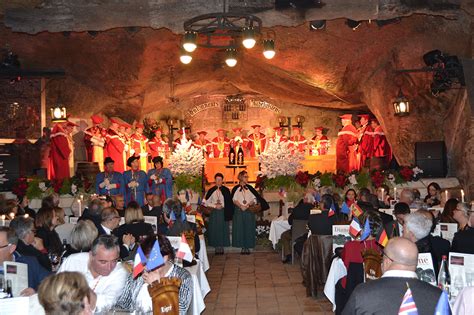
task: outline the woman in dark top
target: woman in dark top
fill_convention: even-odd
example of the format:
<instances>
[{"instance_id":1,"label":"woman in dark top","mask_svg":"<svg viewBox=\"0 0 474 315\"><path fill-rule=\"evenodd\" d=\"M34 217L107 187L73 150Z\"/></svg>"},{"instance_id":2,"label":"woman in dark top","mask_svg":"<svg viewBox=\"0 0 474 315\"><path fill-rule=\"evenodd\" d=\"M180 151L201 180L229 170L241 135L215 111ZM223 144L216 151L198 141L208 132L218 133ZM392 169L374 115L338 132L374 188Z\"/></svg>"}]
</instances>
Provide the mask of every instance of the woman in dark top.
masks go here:
<instances>
[{"instance_id":1,"label":"woman in dark top","mask_svg":"<svg viewBox=\"0 0 474 315\"><path fill-rule=\"evenodd\" d=\"M24 256L32 256L36 258L42 267L49 271L52 271L51 263L48 257L48 253L43 245L42 241L35 237L35 228L33 219L28 217L18 216L10 223L10 227L14 229L18 239L16 250L18 253Z\"/></svg>"},{"instance_id":2,"label":"woman in dark top","mask_svg":"<svg viewBox=\"0 0 474 315\"><path fill-rule=\"evenodd\" d=\"M459 201L455 198L451 198L446 202L443 210L439 217L441 223L457 223L457 222L454 218L454 212L456 209L458 205Z\"/></svg>"},{"instance_id":3,"label":"woman in dark top","mask_svg":"<svg viewBox=\"0 0 474 315\"><path fill-rule=\"evenodd\" d=\"M55 212L53 208L40 208L36 216L36 236L43 240L43 244L46 249L49 252L47 253L59 255L62 253L62 243L57 233L54 229L57 225L57 218Z\"/></svg>"},{"instance_id":4,"label":"woman in dark top","mask_svg":"<svg viewBox=\"0 0 474 315\"><path fill-rule=\"evenodd\" d=\"M441 188L439 184L435 182L433 182L428 185L427 190L427 194L425 198L424 197L424 202L430 207L440 205L441 193Z\"/></svg>"}]
</instances>

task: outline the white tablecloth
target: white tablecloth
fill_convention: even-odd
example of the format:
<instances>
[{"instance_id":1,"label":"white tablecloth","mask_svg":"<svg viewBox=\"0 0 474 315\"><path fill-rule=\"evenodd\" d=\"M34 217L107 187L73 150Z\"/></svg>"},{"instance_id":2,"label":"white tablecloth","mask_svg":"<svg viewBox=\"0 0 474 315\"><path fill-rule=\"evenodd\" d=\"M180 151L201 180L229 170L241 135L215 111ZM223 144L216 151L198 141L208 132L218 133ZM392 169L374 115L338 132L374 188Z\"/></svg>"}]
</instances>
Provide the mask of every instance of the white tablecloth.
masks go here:
<instances>
[{"instance_id":1,"label":"white tablecloth","mask_svg":"<svg viewBox=\"0 0 474 315\"><path fill-rule=\"evenodd\" d=\"M204 311L205 307L204 298L211 290L205 273L203 269L202 262L198 260L196 265L189 267L184 268L189 271L192 277L193 281L193 298L187 314L198 315Z\"/></svg>"},{"instance_id":2,"label":"white tablecloth","mask_svg":"<svg viewBox=\"0 0 474 315\"><path fill-rule=\"evenodd\" d=\"M269 235L269 239L272 243L275 249L276 245L280 239L282 233L292 228L289 224L287 219L283 217L278 217L280 218L273 219L271 223Z\"/></svg>"},{"instance_id":3,"label":"white tablecloth","mask_svg":"<svg viewBox=\"0 0 474 315\"><path fill-rule=\"evenodd\" d=\"M342 259L338 258L334 258L332 262L324 288L324 292L329 301L333 304L333 313L336 309L335 296L335 287L337 282L342 278L347 275L347 271Z\"/></svg>"},{"instance_id":4,"label":"white tablecloth","mask_svg":"<svg viewBox=\"0 0 474 315\"><path fill-rule=\"evenodd\" d=\"M200 243L200 251L198 252L199 260L201 261L203 270L205 272L210 268L207 254L206 242L205 241L204 235L199 235Z\"/></svg>"}]
</instances>

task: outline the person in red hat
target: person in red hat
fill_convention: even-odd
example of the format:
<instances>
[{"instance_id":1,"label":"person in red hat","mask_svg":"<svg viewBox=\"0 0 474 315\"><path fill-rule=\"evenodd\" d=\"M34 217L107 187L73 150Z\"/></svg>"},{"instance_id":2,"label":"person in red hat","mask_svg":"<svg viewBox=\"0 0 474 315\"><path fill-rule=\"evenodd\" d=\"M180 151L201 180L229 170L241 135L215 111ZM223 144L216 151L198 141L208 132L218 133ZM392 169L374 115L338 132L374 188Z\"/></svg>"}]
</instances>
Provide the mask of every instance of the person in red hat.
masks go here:
<instances>
[{"instance_id":1,"label":"person in red hat","mask_svg":"<svg viewBox=\"0 0 474 315\"><path fill-rule=\"evenodd\" d=\"M390 144L389 144L382 128L379 123L377 119L373 118L371 120L371 126L373 129L373 151L372 155L371 168L384 169L388 167L392 159L392 150Z\"/></svg>"},{"instance_id":2,"label":"person in red hat","mask_svg":"<svg viewBox=\"0 0 474 315\"><path fill-rule=\"evenodd\" d=\"M205 131L201 131L197 132L198 137L197 138L193 143L192 145L197 148L201 150L203 153L204 157L208 157L210 152L212 148L211 142L205 138L207 134L207 132Z\"/></svg>"},{"instance_id":3,"label":"person in red hat","mask_svg":"<svg viewBox=\"0 0 474 315\"><path fill-rule=\"evenodd\" d=\"M70 176L69 158L72 153L68 138L67 132L65 130L67 122L62 123L57 123L53 126L50 137L50 159L49 163L50 175L50 179L56 179L60 180L65 178L69 178Z\"/></svg>"},{"instance_id":4,"label":"person in red hat","mask_svg":"<svg viewBox=\"0 0 474 315\"><path fill-rule=\"evenodd\" d=\"M358 169L356 152L357 146L357 131L352 124L352 114L346 114L341 116L340 116L342 125L343 127L338 135L336 146L336 168L338 172L349 173L354 170Z\"/></svg>"},{"instance_id":5,"label":"person in red hat","mask_svg":"<svg viewBox=\"0 0 474 315\"><path fill-rule=\"evenodd\" d=\"M248 140L249 138L249 146L248 146L250 154L251 157L255 157L258 156L265 151L266 142L266 138L265 134L260 132L261 125L253 125L250 127L254 129L253 133L249 135Z\"/></svg>"},{"instance_id":6,"label":"person in red hat","mask_svg":"<svg viewBox=\"0 0 474 315\"><path fill-rule=\"evenodd\" d=\"M174 150L180 144L184 136L186 140L190 140L189 133L189 132L187 133L184 128L182 128L177 131L177 132L179 136L175 139L174 138L173 144Z\"/></svg>"},{"instance_id":7,"label":"person in red hat","mask_svg":"<svg viewBox=\"0 0 474 315\"><path fill-rule=\"evenodd\" d=\"M213 139L212 142L212 155L211 157L215 158L219 158L228 157L228 156L230 149L230 139L225 136L226 132L227 131L221 128L217 130L218 136Z\"/></svg>"},{"instance_id":8,"label":"person in red hat","mask_svg":"<svg viewBox=\"0 0 474 315\"><path fill-rule=\"evenodd\" d=\"M155 136L148 143L148 154L149 158L147 158L151 161L154 158L159 156L163 158L163 160L166 156L169 150L169 146L167 142L163 140L162 136L162 132L161 128L158 128L154 130L154 132ZM154 167L150 167L150 169L152 168Z\"/></svg>"},{"instance_id":9,"label":"person in red hat","mask_svg":"<svg viewBox=\"0 0 474 315\"><path fill-rule=\"evenodd\" d=\"M128 158L127 162L127 166L131 168L123 173L123 177L125 192L125 202L126 206L130 201L135 201L142 207L145 203L145 195L147 188L148 178L146 173L142 170L140 170L140 157L134 155Z\"/></svg>"},{"instance_id":10,"label":"person in red hat","mask_svg":"<svg viewBox=\"0 0 474 315\"><path fill-rule=\"evenodd\" d=\"M140 156L140 169L146 172L147 170L147 158L148 154L147 149L148 138L143 134L144 126L142 123L137 123L135 126L135 133L132 134L130 138L132 143L131 155Z\"/></svg>"},{"instance_id":11,"label":"person in red hat","mask_svg":"<svg viewBox=\"0 0 474 315\"><path fill-rule=\"evenodd\" d=\"M273 128L275 132L274 135L271 139L272 141L280 143L280 142L284 142L288 141L288 137L285 135L284 134L284 129L281 127L275 127Z\"/></svg>"},{"instance_id":12,"label":"person in red hat","mask_svg":"<svg viewBox=\"0 0 474 315\"><path fill-rule=\"evenodd\" d=\"M369 124L369 115L364 114L362 115L358 115L361 126L357 129L358 133L359 142L358 149L360 164L359 169L366 167L368 167L373 153L373 140L374 140L372 127Z\"/></svg>"},{"instance_id":13,"label":"person in red hat","mask_svg":"<svg viewBox=\"0 0 474 315\"><path fill-rule=\"evenodd\" d=\"M92 115L91 118L92 123L92 127L87 128L84 132L84 141L86 149L87 155L87 160L90 162L97 162L101 171L105 170L104 169L104 151L106 130L100 125L103 123L103 118L98 115Z\"/></svg>"},{"instance_id":14,"label":"person in red hat","mask_svg":"<svg viewBox=\"0 0 474 315\"><path fill-rule=\"evenodd\" d=\"M125 148L125 144L122 140L120 135L119 128L120 120L116 117L111 117L110 120L111 124L107 131L105 149L105 157L110 157L114 162L114 169L118 172L123 173L125 169L125 166L123 157L123 153Z\"/></svg>"},{"instance_id":15,"label":"person in red hat","mask_svg":"<svg viewBox=\"0 0 474 315\"><path fill-rule=\"evenodd\" d=\"M311 147L310 154L313 156L326 155L328 152L330 143L328 138L327 136L323 134L324 128L325 127L315 127L315 136L312 138L310 143Z\"/></svg>"},{"instance_id":16,"label":"person in red hat","mask_svg":"<svg viewBox=\"0 0 474 315\"><path fill-rule=\"evenodd\" d=\"M297 127L293 127L292 126L293 134L290 138L290 143L289 147L292 151L293 152L298 151L302 153L305 153L307 141L305 137L301 134L301 128L296 126Z\"/></svg>"}]
</instances>

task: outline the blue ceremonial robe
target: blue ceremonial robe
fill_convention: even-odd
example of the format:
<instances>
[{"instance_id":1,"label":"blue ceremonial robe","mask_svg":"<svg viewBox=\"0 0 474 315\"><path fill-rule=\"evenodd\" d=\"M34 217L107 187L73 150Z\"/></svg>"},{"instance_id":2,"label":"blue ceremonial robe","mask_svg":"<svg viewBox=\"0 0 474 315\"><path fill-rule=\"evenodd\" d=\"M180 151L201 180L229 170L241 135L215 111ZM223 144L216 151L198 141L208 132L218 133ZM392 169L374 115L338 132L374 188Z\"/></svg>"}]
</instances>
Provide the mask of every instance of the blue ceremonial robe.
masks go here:
<instances>
[{"instance_id":1,"label":"blue ceremonial robe","mask_svg":"<svg viewBox=\"0 0 474 315\"><path fill-rule=\"evenodd\" d=\"M173 181L170 169L164 168L159 170L155 169L150 169L147 174L148 178L148 184L147 188L149 193L160 196L160 197L165 199L172 198L173 192ZM150 178L154 173L158 179L163 179L165 183L157 184L156 185L155 181Z\"/></svg>"},{"instance_id":2,"label":"blue ceremonial robe","mask_svg":"<svg viewBox=\"0 0 474 315\"><path fill-rule=\"evenodd\" d=\"M126 205L131 201L136 201L140 206L144 206L145 202L145 194L147 187L147 176L145 172L141 170L133 172L135 176L135 180L139 185L135 188L131 188L127 186L133 180L132 175L133 175L131 170L123 172L124 184L124 192L125 190L124 196Z\"/></svg>"},{"instance_id":3,"label":"blue ceremonial robe","mask_svg":"<svg viewBox=\"0 0 474 315\"><path fill-rule=\"evenodd\" d=\"M109 190L105 189L107 187L101 188L99 186L105 179L106 175L105 171L100 173L96 175L95 189L97 194L102 195L115 195L124 194L124 187L123 178L122 174L118 172L114 172L110 174L107 174L107 178L108 178L110 183L113 184L117 184L118 186L117 188Z\"/></svg>"}]
</instances>

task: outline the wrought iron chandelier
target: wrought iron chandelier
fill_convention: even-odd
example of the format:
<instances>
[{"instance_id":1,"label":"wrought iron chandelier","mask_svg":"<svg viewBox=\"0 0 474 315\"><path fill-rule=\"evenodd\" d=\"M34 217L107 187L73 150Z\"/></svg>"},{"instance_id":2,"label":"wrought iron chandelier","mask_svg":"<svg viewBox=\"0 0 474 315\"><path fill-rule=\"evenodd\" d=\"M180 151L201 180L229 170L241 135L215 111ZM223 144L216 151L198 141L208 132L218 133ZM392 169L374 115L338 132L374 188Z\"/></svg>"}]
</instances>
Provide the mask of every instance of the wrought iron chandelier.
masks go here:
<instances>
[{"instance_id":1,"label":"wrought iron chandelier","mask_svg":"<svg viewBox=\"0 0 474 315\"><path fill-rule=\"evenodd\" d=\"M192 60L191 53L195 51L197 47L210 48L226 50L226 64L230 67L234 67L237 63L237 54L240 44L247 49L252 49L260 39L263 46L263 54L265 58L272 59L275 55L275 48L274 33L270 32L263 39L262 30L262 20L258 17L253 15L223 12L219 13L213 13L197 16L184 22L184 27L185 33L183 39L180 58L181 62L188 65Z\"/></svg>"}]
</instances>

